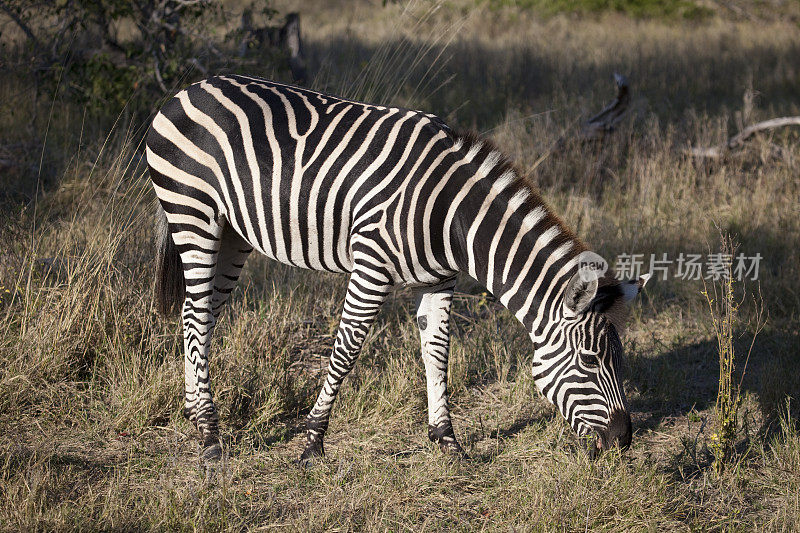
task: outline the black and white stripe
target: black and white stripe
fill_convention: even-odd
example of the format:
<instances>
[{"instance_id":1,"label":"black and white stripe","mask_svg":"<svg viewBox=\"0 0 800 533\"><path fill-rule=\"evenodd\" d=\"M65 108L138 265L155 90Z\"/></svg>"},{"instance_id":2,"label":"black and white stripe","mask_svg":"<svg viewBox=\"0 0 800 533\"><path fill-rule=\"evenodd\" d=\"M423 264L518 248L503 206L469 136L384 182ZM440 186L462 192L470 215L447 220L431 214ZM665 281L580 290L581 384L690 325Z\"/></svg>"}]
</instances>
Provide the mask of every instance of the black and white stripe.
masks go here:
<instances>
[{"instance_id":1,"label":"black and white stripe","mask_svg":"<svg viewBox=\"0 0 800 533\"><path fill-rule=\"evenodd\" d=\"M524 325L533 339L535 382L580 434L595 429L605 442L630 439L630 431L607 436L619 412L627 416L618 370L622 347L611 323L617 303L637 292L641 284L620 284L607 277L587 284L576 274L583 245L546 207L539 196L495 148L480 138L453 133L438 117L418 111L360 103L261 79L241 76L219 76L199 82L178 93L154 119L147 141L147 157L154 187L165 215L161 276L168 271L171 248L184 276L171 282L182 284L185 351L186 415L198 425L209 457L219 453L217 419L210 388L208 353L212 329L252 249L289 265L351 274L328 374L319 397L308 418L308 446L302 457L321 455L324 434L338 389L355 362L367 332L389 292L396 286L419 286L417 316L428 383L429 435L445 449L460 451L450 420L446 389L450 309L456 274L463 271L484 284Z\"/></svg>"}]
</instances>

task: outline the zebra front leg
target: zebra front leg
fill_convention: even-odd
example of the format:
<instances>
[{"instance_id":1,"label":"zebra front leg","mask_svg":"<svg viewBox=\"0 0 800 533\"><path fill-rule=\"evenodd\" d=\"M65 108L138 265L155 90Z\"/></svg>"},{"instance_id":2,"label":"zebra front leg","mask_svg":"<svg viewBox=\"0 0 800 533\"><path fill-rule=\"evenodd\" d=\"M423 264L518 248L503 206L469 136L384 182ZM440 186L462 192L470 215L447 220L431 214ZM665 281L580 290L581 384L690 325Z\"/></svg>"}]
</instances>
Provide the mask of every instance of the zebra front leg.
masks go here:
<instances>
[{"instance_id":1,"label":"zebra front leg","mask_svg":"<svg viewBox=\"0 0 800 533\"><path fill-rule=\"evenodd\" d=\"M423 289L418 293L416 315L421 341L421 350L426 372L428 405L428 434L431 441L437 443L442 451L450 453L464 454L456 438L453 428L448 405L447 378L450 334L449 325L452 300L456 279L451 279L439 285Z\"/></svg>"},{"instance_id":2,"label":"zebra front leg","mask_svg":"<svg viewBox=\"0 0 800 533\"><path fill-rule=\"evenodd\" d=\"M340 322L330 360L326 380L315 404L307 418L307 445L300 458L300 463L305 464L310 460L324 455L323 439L328 426L330 414L339 389L344 379L352 369L368 332L380 308L391 289L391 285L387 282L376 281L374 277L353 272L350 279Z\"/></svg>"}]
</instances>

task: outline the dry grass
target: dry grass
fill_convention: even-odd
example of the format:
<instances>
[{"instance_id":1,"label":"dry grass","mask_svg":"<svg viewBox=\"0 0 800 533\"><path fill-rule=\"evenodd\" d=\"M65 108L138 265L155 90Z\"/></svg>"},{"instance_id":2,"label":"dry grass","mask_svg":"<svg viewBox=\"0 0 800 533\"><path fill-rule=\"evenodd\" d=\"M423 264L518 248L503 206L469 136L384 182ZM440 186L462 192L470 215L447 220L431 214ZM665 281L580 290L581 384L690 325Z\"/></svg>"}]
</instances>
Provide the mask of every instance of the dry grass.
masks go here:
<instances>
[{"instance_id":1,"label":"dry grass","mask_svg":"<svg viewBox=\"0 0 800 533\"><path fill-rule=\"evenodd\" d=\"M613 258L619 253L701 253L718 246L716 224L737 237L742 252L762 254L761 286L769 322L757 339L742 387L741 428L733 463L720 476L714 473L708 448L718 377L716 342L699 281L657 280L634 310L626 341L628 364L626 387L634 414L634 448L623 456L611 454L592 464L577 446L567 425L535 392L529 370L530 344L521 327L466 279L457 298L451 376L456 430L472 460L451 463L425 437L425 384L416 331L409 317L413 295L401 290L389 302L337 404L326 444L328 459L311 470L293 464L301 448L300 425L316 394L335 329L345 286L341 277L295 270L253 256L216 338L211 365L227 450L222 467L210 477L198 467L194 433L181 416L182 365L177 325L156 316L151 296L151 195L134 140L117 126L103 147L109 124L64 104L31 100L22 75L3 80L2 145L30 143L12 154L19 162L2 178L9 186L1 231L0 392L0 529L230 530L253 529L426 530L447 529L586 530L800 530L800 434L797 429L800 355L797 247L800 243L800 149L794 132L755 141L745 158L702 165L682 155L688 143L710 144L724 138L742 122L800 112L796 89L800 64L800 37L792 23L710 20L693 26L618 18L536 20L529 14L451 2L430 13L427 5L379 7L358 3L335 9L311 2L303 22L317 87L438 112L455 125L485 131L524 167L530 167L564 132L610 97L612 71L629 73L635 93L634 113L605 146L568 145L539 165L533 176L557 210L602 255ZM760 93L753 107L745 109L741 96L750 88ZM736 331L736 343L747 349L753 331ZM770 142L782 147L783 157L771 157Z\"/></svg>"}]
</instances>

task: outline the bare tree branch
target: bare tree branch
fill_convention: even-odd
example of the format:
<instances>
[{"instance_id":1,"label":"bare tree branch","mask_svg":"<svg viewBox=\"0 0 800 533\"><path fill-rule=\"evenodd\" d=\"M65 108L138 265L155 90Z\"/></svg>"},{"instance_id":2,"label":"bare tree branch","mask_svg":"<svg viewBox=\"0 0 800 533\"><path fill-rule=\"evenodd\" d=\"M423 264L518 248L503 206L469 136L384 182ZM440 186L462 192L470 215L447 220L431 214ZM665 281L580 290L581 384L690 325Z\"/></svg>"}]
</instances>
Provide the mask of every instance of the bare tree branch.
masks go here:
<instances>
[{"instance_id":1,"label":"bare tree branch","mask_svg":"<svg viewBox=\"0 0 800 533\"><path fill-rule=\"evenodd\" d=\"M580 142L602 141L608 133L612 132L621 121L627 111L631 98L627 78L615 72L614 77L617 88L617 93L615 99L598 113L585 122L581 127L577 137ZM532 166L530 170L534 169L552 155L563 151L567 145L567 137L561 135L551 147L540 156Z\"/></svg>"},{"instance_id":2,"label":"bare tree branch","mask_svg":"<svg viewBox=\"0 0 800 533\"><path fill-rule=\"evenodd\" d=\"M204 76L208 76L209 72L207 68L201 64L199 60L196 58L191 58L187 61L200 71L203 75Z\"/></svg>"},{"instance_id":3,"label":"bare tree branch","mask_svg":"<svg viewBox=\"0 0 800 533\"><path fill-rule=\"evenodd\" d=\"M295 83L305 84L306 79L306 70L300 30L300 21L299 14L295 13L290 13L287 17L285 26L281 29L280 34L282 43L289 51L289 63Z\"/></svg>"},{"instance_id":4,"label":"bare tree branch","mask_svg":"<svg viewBox=\"0 0 800 533\"><path fill-rule=\"evenodd\" d=\"M159 86L165 94L169 91L164 83L163 78L160 71L159 61L155 50L153 50L152 54L154 61L154 75Z\"/></svg>"},{"instance_id":5,"label":"bare tree branch","mask_svg":"<svg viewBox=\"0 0 800 533\"><path fill-rule=\"evenodd\" d=\"M281 48L287 52L289 66L295 83L302 85L306 82L307 76L304 48L302 42L300 26L300 17L298 13L288 13L283 26L252 27L252 14L250 10L246 10L242 13L240 28L242 36L238 49L239 57L244 57L251 45L264 48L269 46Z\"/></svg>"},{"instance_id":6,"label":"bare tree branch","mask_svg":"<svg viewBox=\"0 0 800 533\"><path fill-rule=\"evenodd\" d=\"M37 50L43 49L42 44L32 31L30 28L6 2L0 0L0 10L4 11L17 25L33 43Z\"/></svg>"}]
</instances>

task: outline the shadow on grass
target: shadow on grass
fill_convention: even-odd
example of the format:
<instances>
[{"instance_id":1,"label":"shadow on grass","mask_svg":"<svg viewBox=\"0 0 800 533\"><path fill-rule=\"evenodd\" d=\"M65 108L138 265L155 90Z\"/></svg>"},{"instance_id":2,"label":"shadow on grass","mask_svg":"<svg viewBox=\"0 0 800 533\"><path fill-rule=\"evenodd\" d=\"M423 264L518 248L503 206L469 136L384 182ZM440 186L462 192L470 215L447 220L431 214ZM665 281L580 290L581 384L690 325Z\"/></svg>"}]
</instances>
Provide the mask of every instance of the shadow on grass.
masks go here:
<instances>
[{"instance_id":1,"label":"shadow on grass","mask_svg":"<svg viewBox=\"0 0 800 533\"><path fill-rule=\"evenodd\" d=\"M714 115L741 107L743 90L755 80L758 92L769 95L770 103L776 108L797 109L794 78L782 73L784 66L795 64L800 52L798 44L754 45L719 34L688 45L692 53L681 47L647 45L618 48L612 40L606 43L610 48L582 56L580 49L568 50L552 45L531 44L491 47L479 41L457 41L446 48L403 40L384 41L378 46L349 37L336 37L323 41L306 41L306 51L321 89L355 98L365 98L397 105L392 99L411 96L412 104L451 120L458 125L482 129L492 128L502 121L509 108L545 111L575 98L596 106L611 97L611 73L622 72L630 76L635 96L645 99L660 119L675 119L691 109ZM335 65L363 66L335 72ZM385 65L375 64L376 58L391 58ZM590 47L595 43L581 42L577 46ZM574 114L577 108L568 104L569 111Z\"/></svg>"},{"instance_id":2,"label":"shadow on grass","mask_svg":"<svg viewBox=\"0 0 800 533\"><path fill-rule=\"evenodd\" d=\"M376 44L347 35L317 41L307 38L304 43L311 72L316 75L316 88L349 97L365 99L388 105L408 105L438 114L456 126L486 131L503 122L509 109L547 113L555 109L556 123L567 123L594 112L612 97L611 75L616 71L628 74L635 97L644 100L661 121L686 125L686 115L696 111L728 118L729 110L741 108L743 90L750 85L766 98L777 114L797 114L795 71L800 48L796 42L751 43L746 36L737 38L737 32L716 32L706 39L697 35L684 47L666 45L663 39L652 44L643 30L641 42L623 43L603 35L594 41L574 39L570 34L557 29L548 41L497 47L478 40L460 39L446 47L402 39L384 40ZM58 146L51 142L41 150L21 149L9 159L13 175L6 184L0 205L31 201L38 191L54 189L77 146L66 140ZM53 123L56 138L82 137L69 130L83 113L83 107L67 100L55 102L42 98L40 120L48 120L47 110L57 104L65 111L72 110L71 118L62 125ZM214 74L237 73L276 77L274 57L242 64L232 57L230 64ZM128 109L135 121L131 128L117 127L132 132L134 146L143 135L155 109ZM12 89L33 86L22 72L6 81ZM109 116L98 116L89 121L111 126L118 117L119 109L108 110ZM0 146L23 146L16 132L0 137ZM94 128L91 133L101 141L108 129ZM204 77L199 71L185 82L186 86ZM37 136L30 141L37 146L43 144ZM46 162L43 174L39 169L40 160ZM278 80L286 74L277 70Z\"/></svg>"},{"instance_id":3,"label":"shadow on grass","mask_svg":"<svg viewBox=\"0 0 800 533\"><path fill-rule=\"evenodd\" d=\"M634 418L634 433L655 429L668 420L688 421L686 432L681 438L681 448L675 450L668 469L675 476L694 474L710 466L713 458L704 446L702 436L710 433L706 416L699 413L715 407L719 371L716 340L708 340L664 348L663 352L650 356L632 357L628 365L626 389L629 393L631 411ZM749 358L742 383L742 395L753 394L761 414L759 427L752 427L755 413L741 412L741 424L747 426L747 437L737 444L740 456L747 451L751 437L768 438L778 429L777 416L781 409L785 409L787 397L797 398L800 394L800 376L792 370L800 367L800 334L782 331L760 333ZM540 413L516 419L512 424L489 431L473 430L465 437L464 444L468 447L487 438L504 439L513 437L528 428L552 423L553 413ZM737 366L739 373L744 368L747 350L752 339L751 335L741 331L736 334ZM791 417L800 418L800 411L796 402L791 405ZM489 454L483 459L490 460L493 454Z\"/></svg>"},{"instance_id":4,"label":"shadow on grass","mask_svg":"<svg viewBox=\"0 0 800 533\"><path fill-rule=\"evenodd\" d=\"M40 448L28 446L20 443L9 448L4 458L4 475L30 472L34 465L39 465L43 472L68 472L73 471L80 472L87 479L100 479L112 475L128 457L118 456L114 457L107 454L94 454L87 448L83 453L53 450L44 450Z\"/></svg>"},{"instance_id":5,"label":"shadow on grass","mask_svg":"<svg viewBox=\"0 0 800 533\"><path fill-rule=\"evenodd\" d=\"M671 348L653 357L642 356L631 358L627 374L631 386L636 389L635 399L631 400L631 411L646 414L646 419L639 422L639 427L650 429L655 428L667 417L684 416L693 411L700 411L713 407L716 401L719 370L716 341L708 340ZM746 353L752 339L749 333L737 332L735 345L737 350L737 377L743 369L746 373L742 379L742 394L755 393L763 417L768 420L783 406L784 399L788 396L795 397L800 393L800 378L791 370L800 367L800 334L794 332L775 331L760 333L748 361Z\"/></svg>"}]
</instances>

